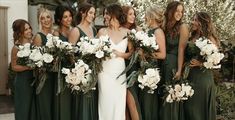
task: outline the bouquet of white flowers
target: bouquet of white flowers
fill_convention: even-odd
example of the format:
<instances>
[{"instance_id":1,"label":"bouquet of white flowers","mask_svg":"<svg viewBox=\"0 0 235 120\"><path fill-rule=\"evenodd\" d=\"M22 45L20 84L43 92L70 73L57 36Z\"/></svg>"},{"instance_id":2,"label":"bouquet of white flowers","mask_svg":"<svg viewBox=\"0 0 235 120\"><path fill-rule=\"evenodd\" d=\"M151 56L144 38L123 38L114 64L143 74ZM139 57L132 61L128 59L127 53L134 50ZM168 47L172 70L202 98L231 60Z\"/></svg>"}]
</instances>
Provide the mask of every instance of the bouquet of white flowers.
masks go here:
<instances>
[{"instance_id":1,"label":"bouquet of white flowers","mask_svg":"<svg viewBox=\"0 0 235 120\"><path fill-rule=\"evenodd\" d=\"M200 37L202 38L197 39L195 43L195 44L200 50L200 54L204 59L205 61L203 62L203 66L208 69L219 68L222 66L218 64L220 63L220 61L224 58L224 54L219 52L219 51L216 45L214 44L208 39L204 37Z\"/></svg>"},{"instance_id":2,"label":"bouquet of white flowers","mask_svg":"<svg viewBox=\"0 0 235 120\"><path fill-rule=\"evenodd\" d=\"M134 29L133 28L127 36L128 39L132 44L135 50L131 56L130 58L130 62L123 72L117 77L119 77L129 71L134 64L135 62L136 64L139 59L139 62L143 63L148 62L151 64L151 63L153 60L153 53L157 51L159 48L159 47L156 42L156 39L154 35L150 36L146 33L143 31L137 31ZM134 73L129 76L132 76L133 74L135 78L135 73ZM142 54L138 54L141 53L138 51L142 51ZM142 66L146 65L147 64L143 64ZM156 68L152 66L151 66L149 67Z\"/></svg>"},{"instance_id":3,"label":"bouquet of white flowers","mask_svg":"<svg viewBox=\"0 0 235 120\"><path fill-rule=\"evenodd\" d=\"M79 42L77 43L79 50L79 51L81 54L80 60L81 59L88 64L91 65L93 71L98 75L99 72L102 71L102 66L101 61L114 56L113 52L112 54L111 44L109 40L109 36L105 35L107 36L101 36L98 38L93 38L91 39L87 37L81 37Z\"/></svg>"},{"instance_id":4,"label":"bouquet of white flowers","mask_svg":"<svg viewBox=\"0 0 235 120\"><path fill-rule=\"evenodd\" d=\"M156 68L148 68L147 70L146 68L145 74L139 74L138 77L138 82L140 83L139 86L141 89L145 89L143 88L147 87L149 88L148 93L149 93L153 94L155 89L157 89L158 86L157 85L160 80L159 70Z\"/></svg>"},{"instance_id":5,"label":"bouquet of white flowers","mask_svg":"<svg viewBox=\"0 0 235 120\"><path fill-rule=\"evenodd\" d=\"M190 97L194 94L194 90L192 89L192 85L191 87L188 83L180 83L182 84L169 85L166 87L168 94L165 100L166 102L171 103L174 101L179 101L188 100L188 97Z\"/></svg>"},{"instance_id":6,"label":"bouquet of white flowers","mask_svg":"<svg viewBox=\"0 0 235 120\"><path fill-rule=\"evenodd\" d=\"M106 34L106 36L100 36L100 38L94 38L90 39L86 36L87 37L81 37L79 42L77 44L79 47L79 51L83 54L81 55L86 55L90 54L91 55L95 55L93 56L99 59L103 58L110 57L112 52L112 49L110 48L111 44L109 40L109 38Z\"/></svg>"},{"instance_id":7,"label":"bouquet of white flowers","mask_svg":"<svg viewBox=\"0 0 235 120\"><path fill-rule=\"evenodd\" d=\"M62 63L64 67L65 66L70 67L74 65L75 58L74 55L78 51L78 47L72 45L71 43L60 40L58 36L53 36L52 34L48 34L47 36L47 40L46 44L43 49L43 52L52 55L54 59L51 65L52 68L48 69L48 71L58 72L57 73L57 93L60 93L61 91L61 87L63 87L63 84L61 75Z\"/></svg>"},{"instance_id":8,"label":"bouquet of white flowers","mask_svg":"<svg viewBox=\"0 0 235 120\"><path fill-rule=\"evenodd\" d=\"M132 29L130 33L129 33L127 37L128 37L128 38L132 43L135 49L136 48L141 48L143 49L145 53L153 53L153 52L158 50L159 48L159 47L156 42L156 39L154 35L150 36L146 33L143 31L137 31L134 29Z\"/></svg>"},{"instance_id":9,"label":"bouquet of white flowers","mask_svg":"<svg viewBox=\"0 0 235 120\"><path fill-rule=\"evenodd\" d=\"M41 47L31 46L30 43L27 43L23 45L19 45L19 50L17 54L18 59L17 61L19 64L28 66L32 68L38 67L39 68L43 66L43 64L51 63L53 60L53 56L47 53L42 53L42 49Z\"/></svg>"},{"instance_id":10,"label":"bouquet of white flowers","mask_svg":"<svg viewBox=\"0 0 235 120\"><path fill-rule=\"evenodd\" d=\"M69 86L73 91L81 91L85 93L86 93L91 90L94 90L95 88L95 86L93 86L93 80L94 80L92 76L92 71L87 64L83 62L84 61L80 59L75 63L75 67L71 69L65 68L61 69L62 73L66 75L65 79Z\"/></svg>"}]
</instances>

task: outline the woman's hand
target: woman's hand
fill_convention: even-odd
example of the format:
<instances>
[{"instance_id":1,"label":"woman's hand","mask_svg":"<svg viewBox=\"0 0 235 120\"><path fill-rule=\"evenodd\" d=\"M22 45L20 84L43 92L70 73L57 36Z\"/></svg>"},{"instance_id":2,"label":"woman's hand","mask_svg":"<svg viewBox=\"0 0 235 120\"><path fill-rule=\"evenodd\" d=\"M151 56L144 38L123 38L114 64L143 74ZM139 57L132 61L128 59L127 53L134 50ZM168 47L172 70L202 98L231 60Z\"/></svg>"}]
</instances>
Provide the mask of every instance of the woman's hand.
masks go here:
<instances>
[{"instance_id":1,"label":"woman's hand","mask_svg":"<svg viewBox=\"0 0 235 120\"><path fill-rule=\"evenodd\" d=\"M193 67L197 67L197 66L201 67L203 65L202 62L201 62L196 59L192 59L190 62L190 65L188 66Z\"/></svg>"},{"instance_id":2,"label":"woman's hand","mask_svg":"<svg viewBox=\"0 0 235 120\"><path fill-rule=\"evenodd\" d=\"M177 71L174 76L173 79L175 80L179 80L181 76L181 72Z\"/></svg>"}]
</instances>

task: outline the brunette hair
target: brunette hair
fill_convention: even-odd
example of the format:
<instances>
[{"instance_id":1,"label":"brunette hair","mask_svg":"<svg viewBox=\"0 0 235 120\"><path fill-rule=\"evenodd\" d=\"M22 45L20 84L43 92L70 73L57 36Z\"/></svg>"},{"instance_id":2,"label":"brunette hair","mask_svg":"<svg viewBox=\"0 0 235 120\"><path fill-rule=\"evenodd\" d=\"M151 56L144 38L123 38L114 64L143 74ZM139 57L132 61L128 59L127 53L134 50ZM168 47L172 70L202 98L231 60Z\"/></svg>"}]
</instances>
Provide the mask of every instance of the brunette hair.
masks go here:
<instances>
[{"instance_id":1,"label":"brunette hair","mask_svg":"<svg viewBox=\"0 0 235 120\"><path fill-rule=\"evenodd\" d=\"M126 21L126 24L125 22L124 27L127 27L129 29L135 29L137 26L135 21L133 21L135 22L130 25L127 20L127 18L129 10L133 9L134 10L134 14L136 17L136 12L134 8L130 6L125 5L121 7L123 8L122 9L124 14L126 18L125 17Z\"/></svg>"},{"instance_id":2,"label":"brunette hair","mask_svg":"<svg viewBox=\"0 0 235 120\"><path fill-rule=\"evenodd\" d=\"M196 21L197 21L199 25L198 27L199 27L197 31L192 31L192 37L196 36L203 37L201 36L208 38L212 36L216 41L216 43L219 47L220 43L220 42L217 36L215 27L214 26L211 18L209 14L205 12L197 12L194 16L196 17Z\"/></svg>"},{"instance_id":3,"label":"brunette hair","mask_svg":"<svg viewBox=\"0 0 235 120\"><path fill-rule=\"evenodd\" d=\"M69 7L60 5L61 6L56 7L54 17L55 21L55 25L56 24L60 26L61 22L62 19L65 12L68 11L69 11L72 17L73 17L73 12Z\"/></svg>"},{"instance_id":4,"label":"brunette hair","mask_svg":"<svg viewBox=\"0 0 235 120\"><path fill-rule=\"evenodd\" d=\"M80 23L82 20L82 14L86 13L84 14L86 14L85 18L86 17L88 12L92 7L95 8L92 4L86 2L84 3L83 3L79 6L78 11L76 17L76 24L80 24Z\"/></svg>"},{"instance_id":5,"label":"brunette hair","mask_svg":"<svg viewBox=\"0 0 235 120\"><path fill-rule=\"evenodd\" d=\"M122 27L126 22L126 18L120 5L113 3L115 4L111 4L107 7L107 11L111 18L110 20L114 18L116 18L119 22Z\"/></svg>"},{"instance_id":6,"label":"brunette hair","mask_svg":"<svg viewBox=\"0 0 235 120\"><path fill-rule=\"evenodd\" d=\"M170 2L167 6L165 13L164 13L166 21L165 20L164 29L166 34L170 34L171 37L175 36L179 34L179 28L182 23L182 19L178 21L174 22L173 22L175 18L174 19L174 15L176 11L178 6L180 6L180 5L184 7L182 3L177 1L172 1L174 2ZM183 17L183 12L182 15Z\"/></svg>"},{"instance_id":7,"label":"brunette hair","mask_svg":"<svg viewBox=\"0 0 235 120\"><path fill-rule=\"evenodd\" d=\"M31 25L26 20L22 19L18 19L14 21L12 25L13 32L13 36L14 44L15 44L19 41L20 43L20 41L23 37L25 29L25 25L27 24L31 27L29 28L32 29Z\"/></svg>"}]
</instances>

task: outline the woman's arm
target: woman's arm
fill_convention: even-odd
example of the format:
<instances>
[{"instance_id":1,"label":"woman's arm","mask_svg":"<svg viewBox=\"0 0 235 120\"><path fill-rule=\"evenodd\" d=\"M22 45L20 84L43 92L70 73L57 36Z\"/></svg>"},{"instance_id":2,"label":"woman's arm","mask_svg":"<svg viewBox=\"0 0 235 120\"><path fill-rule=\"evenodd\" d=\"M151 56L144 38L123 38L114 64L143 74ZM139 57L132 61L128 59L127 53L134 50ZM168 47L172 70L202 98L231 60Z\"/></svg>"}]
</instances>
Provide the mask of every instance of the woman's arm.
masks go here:
<instances>
[{"instance_id":1,"label":"woman's arm","mask_svg":"<svg viewBox=\"0 0 235 120\"><path fill-rule=\"evenodd\" d=\"M129 58L132 54L134 50L132 43L128 41L128 47L127 45L128 49L128 52L122 53L124 52L120 52L116 50L113 50L113 52L117 57L121 57L125 59L129 59Z\"/></svg>"},{"instance_id":2,"label":"woman's arm","mask_svg":"<svg viewBox=\"0 0 235 120\"><path fill-rule=\"evenodd\" d=\"M17 55L18 49L17 50L16 46L13 46L11 53L11 66L13 71L19 72L27 70L30 70L30 67L19 65L17 65L17 59L18 59Z\"/></svg>"},{"instance_id":3,"label":"woman's arm","mask_svg":"<svg viewBox=\"0 0 235 120\"><path fill-rule=\"evenodd\" d=\"M68 43L69 41L72 45L76 45L78 41L79 36L80 38L80 33L78 29L79 28L74 27L76 28L73 28L69 34L68 39Z\"/></svg>"},{"instance_id":4,"label":"woman's arm","mask_svg":"<svg viewBox=\"0 0 235 120\"><path fill-rule=\"evenodd\" d=\"M165 41L165 37L164 33L162 29L157 29L154 34L156 38L156 43L158 44L159 48L159 50L153 54L154 58L157 59L165 59L166 55L166 48Z\"/></svg>"},{"instance_id":5,"label":"woman's arm","mask_svg":"<svg viewBox=\"0 0 235 120\"><path fill-rule=\"evenodd\" d=\"M183 66L184 58L184 54L187 43L189 37L189 33L188 26L186 24L182 24L180 27L180 36L179 40L178 55L178 68L175 76L174 77L175 79L179 79L180 78Z\"/></svg>"}]
</instances>

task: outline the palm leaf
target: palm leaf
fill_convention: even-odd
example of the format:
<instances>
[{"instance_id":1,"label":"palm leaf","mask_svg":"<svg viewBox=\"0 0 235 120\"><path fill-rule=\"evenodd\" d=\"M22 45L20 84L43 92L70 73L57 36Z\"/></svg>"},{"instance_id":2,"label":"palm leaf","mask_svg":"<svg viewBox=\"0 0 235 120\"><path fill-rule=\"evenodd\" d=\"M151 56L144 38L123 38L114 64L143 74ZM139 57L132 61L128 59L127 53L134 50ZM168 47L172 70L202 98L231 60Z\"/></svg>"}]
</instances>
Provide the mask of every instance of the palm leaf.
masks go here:
<instances>
[{"instance_id":1,"label":"palm leaf","mask_svg":"<svg viewBox=\"0 0 235 120\"><path fill-rule=\"evenodd\" d=\"M130 62L126 68L125 68L123 72L121 72L121 73L117 78L117 79L124 74L130 70L133 65L137 60L138 56L138 52L136 51L135 51L130 58Z\"/></svg>"}]
</instances>

